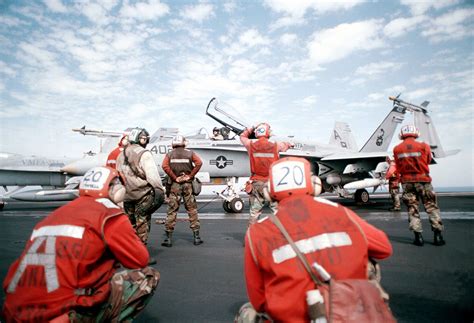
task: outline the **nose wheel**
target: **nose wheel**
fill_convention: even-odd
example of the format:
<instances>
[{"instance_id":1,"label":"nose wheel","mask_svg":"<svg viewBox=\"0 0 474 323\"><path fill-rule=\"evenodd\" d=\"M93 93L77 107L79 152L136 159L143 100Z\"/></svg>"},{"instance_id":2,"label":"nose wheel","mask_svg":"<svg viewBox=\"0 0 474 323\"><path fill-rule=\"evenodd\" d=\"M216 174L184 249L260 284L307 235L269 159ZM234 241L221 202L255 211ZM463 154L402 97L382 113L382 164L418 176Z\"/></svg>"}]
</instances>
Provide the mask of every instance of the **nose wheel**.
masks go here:
<instances>
[{"instance_id":1,"label":"nose wheel","mask_svg":"<svg viewBox=\"0 0 474 323\"><path fill-rule=\"evenodd\" d=\"M244 207L244 202L239 196L238 191L236 185L236 178L232 177L227 179L227 187L221 192L216 192L223 200L223 208L226 213L241 213Z\"/></svg>"}]
</instances>

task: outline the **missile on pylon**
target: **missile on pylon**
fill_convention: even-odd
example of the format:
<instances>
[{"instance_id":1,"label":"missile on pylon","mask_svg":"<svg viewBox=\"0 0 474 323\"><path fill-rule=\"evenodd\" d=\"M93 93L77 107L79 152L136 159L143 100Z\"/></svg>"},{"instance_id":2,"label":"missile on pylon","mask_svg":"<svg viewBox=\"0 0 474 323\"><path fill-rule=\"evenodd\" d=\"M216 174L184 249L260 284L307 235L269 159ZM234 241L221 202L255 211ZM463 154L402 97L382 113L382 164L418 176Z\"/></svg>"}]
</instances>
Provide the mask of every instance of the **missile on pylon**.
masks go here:
<instances>
[{"instance_id":1,"label":"missile on pylon","mask_svg":"<svg viewBox=\"0 0 474 323\"><path fill-rule=\"evenodd\" d=\"M344 185L344 189L349 190L356 189L354 190L379 186L385 182L381 179L373 178L367 178L365 179L348 183Z\"/></svg>"},{"instance_id":2,"label":"missile on pylon","mask_svg":"<svg viewBox=\"0 0 474 323\"><path fill-rule=\"evenodd\" d=\"M49 190L35 189L37 190L32 190L21 192L15 193L9 196L10 198L21 201L32 202L43 202L66 201L70 201L78 197L78 189L72 190Z\"/></svg>"}]
</instances>

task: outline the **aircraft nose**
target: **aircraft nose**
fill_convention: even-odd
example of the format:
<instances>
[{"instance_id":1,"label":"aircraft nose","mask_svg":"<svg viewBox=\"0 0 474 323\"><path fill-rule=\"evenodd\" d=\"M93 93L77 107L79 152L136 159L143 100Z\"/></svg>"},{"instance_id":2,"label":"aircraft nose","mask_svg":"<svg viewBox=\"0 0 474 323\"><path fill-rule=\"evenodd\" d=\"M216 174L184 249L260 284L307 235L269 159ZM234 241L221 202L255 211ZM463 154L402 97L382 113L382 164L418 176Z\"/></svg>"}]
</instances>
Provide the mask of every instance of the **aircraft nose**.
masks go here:
<instances>
[{"instance_id":1,"label":"aircraft nose","mask_svg":"<svg viewBox=\"0 0 474 323\"><path fill-rule=\"evenodd\" d=\"M101 156L93 156L95 157L88 158L84 158L73 162L66 165L61 168L61 171L73 175L83 175L90 169L98 166L105 165L105 161L103 161L98 157L103 157Z\"/></svg>"}]
</instances>

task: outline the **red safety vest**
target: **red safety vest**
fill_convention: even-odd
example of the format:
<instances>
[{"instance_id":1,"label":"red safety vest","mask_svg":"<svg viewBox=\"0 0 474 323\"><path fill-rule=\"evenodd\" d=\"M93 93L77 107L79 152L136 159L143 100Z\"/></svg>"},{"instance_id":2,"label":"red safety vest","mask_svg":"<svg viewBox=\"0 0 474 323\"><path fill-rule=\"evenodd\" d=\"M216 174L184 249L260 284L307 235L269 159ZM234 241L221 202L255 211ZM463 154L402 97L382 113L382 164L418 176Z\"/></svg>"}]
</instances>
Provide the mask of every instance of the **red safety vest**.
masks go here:
<instances>
[{"instance_id":1,"label":"red safety vest","mask_svg":"<svg viewBox=\"0 0 474 323\"><path fill-rule=\"evenodd\" d=\"M113 150L112 150L108 156L106 164L106 166L116 169L116 167L117 159L119 155L123 150L125 148L121 147L117 147Z\"/></svg>"},{"instance_id":2,"label":"red safety vest","mask_svg":"<svg viewBox=\"0 0 474 323\"><path fill-rule=\"evenodd\" d=\"M431 182L431 178L429 174L429 164L431 160L431 151L429 146L425 143L416 141L413 137L408 137L395 147L393 151L397 169L402 183L413 182Z\"/></svg>"},{"instance_id":3,"label":"red safety vest","mask_svg":"<svg viewBox=\"0 0 474 323\"><path fill-rule=\"evenodd\" d=\"M267 138L263 137L257 140L250 143L249 155L251 172L252 173L250 179L252 180L267 181L269 177L269 173L270 165L275 161L279 159L278 146L276 143L269 141Z\"/></svg>"},{"instance_id":4,"label":"red safety vest","mask_svg":"<svg viewBox=\"0 0 474 323\"><path fill-rule=\"evenodd\" d=\"M60 315L75 307L91 307L106 301L110 292L110 286L109 281L115 271L114 265L115 261L111 254L107 254L103 230L106 220L124 213L108 199L95 199L91 197L79 197L79 198L56 210L36 225L22 255L11 265L3 284L6 295L4 306L4 315L13 321L47 321Z\"/></svg>"},{"instance_id":5,"label":"red safety vest","mask_svg":"<svg viewBox=\"0 0 474 323\"><path fill-rule=\"evenodd\" d=\"M297 196L280 201L277 216L301 251L305 254L310 264L316 262L322 266L336 279L355 278L367 279L368 246L365 235L357 224L347 215L344 207L335 203L310 196ZM254 261L260 270L261 277L246 277L247 281L263 279L265 299L265 310L274 321L299 322L308 321L306 298L306 291L315 289L314 283L287 241L270 219L266 219L249 227L247 234L252 257L247 257L246 261Z\"/></svg>"}]
</instances>

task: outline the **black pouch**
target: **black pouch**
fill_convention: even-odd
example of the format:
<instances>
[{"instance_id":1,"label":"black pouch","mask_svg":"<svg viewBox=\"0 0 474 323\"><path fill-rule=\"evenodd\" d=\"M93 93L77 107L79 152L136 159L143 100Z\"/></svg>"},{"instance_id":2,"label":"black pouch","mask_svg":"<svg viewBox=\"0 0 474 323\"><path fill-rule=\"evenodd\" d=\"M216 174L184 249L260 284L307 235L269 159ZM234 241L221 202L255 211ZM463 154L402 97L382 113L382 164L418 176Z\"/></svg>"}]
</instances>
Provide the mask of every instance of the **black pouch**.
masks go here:
<instances>
[{"instance_id":1,"label":"black pouch","mask_svg":"<svg viewBox=\"0 0 474 323\"><path fill-rule=\"evenodd\" d=\"M201 181L200 181L196 176L192 182L192 187L193 195L197 196L198 195L201 193L202 185Z\"/></svg>"}]
</instances>

